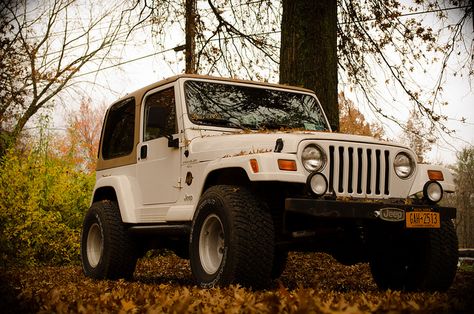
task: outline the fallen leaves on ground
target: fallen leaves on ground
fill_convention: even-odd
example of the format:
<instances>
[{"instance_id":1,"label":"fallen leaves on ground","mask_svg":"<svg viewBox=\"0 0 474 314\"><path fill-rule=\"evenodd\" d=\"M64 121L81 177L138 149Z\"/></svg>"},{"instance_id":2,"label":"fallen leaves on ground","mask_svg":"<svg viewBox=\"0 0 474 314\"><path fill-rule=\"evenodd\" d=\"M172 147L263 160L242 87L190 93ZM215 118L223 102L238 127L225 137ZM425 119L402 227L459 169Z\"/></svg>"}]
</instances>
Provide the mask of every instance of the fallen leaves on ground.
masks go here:
<instances>
[{"instance_id":1,"label":"fallen leaves on ground","mask_svg":"<svg viewBox=\"0 0 474 314\"><path fill-rule=\"evenodd\" d=\"M446 293L411 293L395 291L379 291L373 281L368 264L359 264L352 266L343 266L328 255L320 253L290 253L287 269L269 290L255 291L235 285L205 289L195 286L191 276L189 262L171 254L149 259L139 260L133 281L98 281L85 277L80 266L4 269L0 268L0 312L19 313L23 312L58 313L178 313L189 312L206 313L210 312L227 313L275 313L280 312L305 313L432 313L473 312L474 272L459 270L453 285Z\"/></svg>"}]
</instances>

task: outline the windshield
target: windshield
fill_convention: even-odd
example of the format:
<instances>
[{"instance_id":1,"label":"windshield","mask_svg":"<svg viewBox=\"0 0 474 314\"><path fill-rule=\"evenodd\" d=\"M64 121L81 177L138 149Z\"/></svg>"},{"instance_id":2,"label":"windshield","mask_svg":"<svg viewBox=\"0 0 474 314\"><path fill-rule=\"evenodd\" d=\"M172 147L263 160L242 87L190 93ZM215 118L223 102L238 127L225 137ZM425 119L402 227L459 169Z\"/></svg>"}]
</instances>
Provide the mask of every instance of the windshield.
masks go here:
<instances>
[{"instance_id":1,"label":"windshield","mask_svg":"<svg viewBox=\"0 0 474 314\"><path fill-rule=\"evenodd\" d=\"M276 90L258 87L233 85L220 83L188 80L185 84L185 94L189 118L195 124L259 130L264 129L298 129L312 131L325 131L329 129L321 109L315 97L305 94L295 92Z\"/></svg>"}]
</instances>

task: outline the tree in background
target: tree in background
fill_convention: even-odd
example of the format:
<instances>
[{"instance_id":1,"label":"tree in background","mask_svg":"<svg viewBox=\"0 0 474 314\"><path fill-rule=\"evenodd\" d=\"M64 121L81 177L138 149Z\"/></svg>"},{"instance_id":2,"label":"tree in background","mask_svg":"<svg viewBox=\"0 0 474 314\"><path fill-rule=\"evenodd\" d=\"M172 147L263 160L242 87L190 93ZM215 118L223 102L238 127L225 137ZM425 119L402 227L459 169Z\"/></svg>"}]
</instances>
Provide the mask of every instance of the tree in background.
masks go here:
<instances>
[{"instance_id":1,"label":"tree in background","mask_svg":"<svg viewBox=\"0 0 474 314\"><path fill-rule=\"evenodd\" d=\"M175 50L186 49L187 72L246 78L265 81L277 81L280 74L284 76L280 81L309 87L324 98L322 102L334 127L338 123L336 94L337 78L347 88L355 89L365 100L374 112L403 126L403 121L383 110L385 106L406 104L408 99L426 119L430 120L438 131L452 132L443 125L447 118L443 114L443 82L449 68L458 75L467 74L469 80L473 74L472 42L466 37L465 28L472 20L472 3L468 0L417 0L412 2L371 0L367 1L337 0L337 10L314 6L314 1L228 0L224 1L196 0L126 1L112 4L92 2L90 13L74 1L58 0L44 0L33 2L23 1L4 1L0 5L1 20L0 37L0 60L8 60L8 65L1 67L0 140L0 154L10 142L14 142L25 125L41 108L53 106L62 90L70 88L82 67L91 63L100 68L104 59L110 57L112 51L129 38L130 32L149 21L153 23L154 31L162 48L168 49L169 38L178 27L193 38ZM420 85L421 80L413 78L410 74L424 72L437 78L432 86L427 88ZM461 53L467 56L457 68L448 67L449 59ZM319 9L313 12L319 16L316 23L300 13L314 7ZM434 29L422 19L427 14L436 19L440 28ZM333 47L337 35L336 47L338 76L334 75ZM405 93L400 97L390 97L393 89L400 89ZM376 81L382 72L386 82ZM319 74L299 77L305 72ZM326 99L326 90L330 90L331 96ZM83 18L86 12L90 19Z\"/></svg>"},{"instance_id":2,"label":"tree in background","mask_svg":"<svg viewBox=\"0 0 474 314\"><path fill-rule=\"evenodd\" d=\"M338 130L342 133L360 135L371 136L381 140L384 135L384 131L381 125L377 123L371 123L367 122L364 116L356 107L355 103L345 97L344 93L340 92L338 96L339 110L340 115L339 116L340 120L339 123L340 129Z\"/></svg>"},{"instance_id":3,"label":"tree in background","mask_svg":"<svg viewBox=\"0 0 474 314\"><path fill-rule=\"evenodd\" d=\"M333 130L339 130L338 90L337 51L337 5L335 0L303 1L282 0L281 43L280 49L279 78L279 83L304 87L316 91L319 99Z\"/></svg>"},{"instance_id":4,"label":"tree in background","mask_svg":"<svg viewBox=\"0 0 474 314\"><path fill-rule=\"evenodd\" d=\"M452 71L459 75L464 72L468 79L472 79L474 62L472 58L474 41L465 36L473 20L473 8L471 0L416 0L411 3L397 0L381 1L373 0L369 1L339 0L338 43L338 55L342 81L363 94L374 112L404 127L398 117L385 113L382 105L393 104L402 104L407 101L398 99L407 98L420 114L432 124L433 130L437 129L448 134L453 133L443 124L448 118L442 114L443 108L446 104L443 100L443 86L450 58L454 55L462 53L469 57L462 59L458 67L453 67ZM429 74L436 79L431 87L423 86L424 80L420 80L413 76L414 72ZM386 90L376 86L376 77L384 74ZM425 13L439 24L424 22ZM392 93L394 88L403 90L403 95L396 96Z\"/></svg>"},{"instance_id":5,"label":"tree in background","mask_svg":"<svg viewBox=\"0 0 474 314\"><path fill-rule=\"evenodd\" d=\"M9 36L10 32L15 28L8 21L6 18L5 6L1 8L0 15L0 157L2 151L6 145L10 140L8 134L3 131L7 129L13 130L14 124L15 107L25 102L26 91L22 86L23 84L21 78L25 77L27 72L27 59L21 52L21 46L13 44L13 40ZM8 105L10 104L17 104L15 105Z\"/></svg>"},{"instance_id":6,"label":"tree in background","mask_svg":"<svg viewBox=\"0 0 474 314\"><path fill-rule=\"evenodd\" d=\"M170 34L179 26L188 37L184 45L176 47L176 51L185 49L186 71L224 76L236 76L249 79L277 81L281 73L280 81L316 89L333 127L337 128L337 80L361 94L374 112L399 124L404 123L382 109L389 104L404 104L408 98L422 115L433 123L435 129L450 133L444 124L447 118L441 113L444 105L442 89L450 58L462 52L471 57L473 43L464 37L464 29L472 18L472 4L467 0L419 0L409 3L396 0L385 1L371 0L367 1L337 0L337 11L333 1L322 5L309 1L232 0L220 1L174 0L121 2L114 4L92 3L89 20L82 18L87 10L72 1L60 0L43 0L38 3L24 0L1 2L0 9L2 22L0 34L0 60L8 60L9 66L2 66L2 78L11 78L11 82L2 80L0 115L0 154L10 142L15 140L28 121L42 108L54 105L53 99L72 84L79 71L87 64L95 64L99 69L104 59L110 57L112 51L129 38L130 32L149 21L153 22L154 31L162 48L168 49ZM410 74L416 71L429 73L438 78L431 88L424 88ZM459 75L466 73L472 78L473 58L466 58L459 67L453 70ZM433 29L421 19L422 14L431 14L444 24L438 29ZM394 88L404 91L404 97L387 97ZM376 81L381 72L387 77L383 85ZM446 12L458 12L457 16L450 20ZM319 15L316 21L310 19L315 14ZM87 20L91 21L87 25L79 24Z\"/></svg>"},{"instance_id":7,"label":"tree in background","mask_svg":"<svg viewBox=\"0 0 474 314\"><path fill-rule=\"evenodd\" d=\"M474 147L471 146L464 149L456 155L458 159L454 168L455 174L456 188L455 199L457 210L456 227L459 238L459 243L461 247L468 248L474 248Z\"/></svg>"},{"instance_id":8,"label":"tree in background","mask_svg":"<svg viewBox=\"0 0 474 314\"><path fill-rule=\"evenodd\" d=\"M154 0L151 11L153 26L153 32L157 39L156 44L161 49L166 49L169 41L169 29L181 29L183 37L186 37L186 42L192 43L191 36L195 36L194 45L184 45L176 47L175 51L185 50L185 56L194 56L194 58L186 57L187 62L193 62L195 66L185 65L185 69L193 69L196 73L232 77L236 77L262 81L277 80L278 76L279 37L278 30L280 26L281 14L278 2L266 0L260 1L239 1L232 0L220 1L208 0L198 1L188 0L184 1L178 0ZM183 60L179 58L167 61L174 63ZM191 32L187 32L188 27L194 30ZM197 4L193 6L193 2Z\"/></svg>"},{"instance_id":9,"label":"tree in background","mask_svg":"<svg viewBox=\"0 0 474 314\"><path fill-rule=\"evenodd\" d=\"M412 109L409 116L403 136L404 140L407 145L413 149L416 154L419 163L425 163L426 153L430 152L431 146L435 141L435 139L431 133L433 130L433 126L427 127L421 114L417 109Z\"/></svg>"},{"instance_id":10,"label":"tree in background","mask_svg":"<svg viewBox=\"0 0 474 314\"><path fill-rule=\"evenodd\" d=\"M320 2L306 1L235 0L217 1L198 1L193 18L196 23L195 60L197 73L246 78L250 79L276 81L283 67L299 69L292 72L284 70L282 82L289 82L316 90L317 95L325 95L326 84L332 85L333 100L323 98L323 105L330 114L333 126L337 124L336 84L337 80L334 76L333 56L325 42L333 42L334 30L337 36L337 59L339 79L345 87L353 89L362 96L376 114L392 121L405 128L403 121L384 110L384 106L415 106L422 116L433 124L433 130L450 134L452 130L445 127L446 117L441 113L446 104L443 99L443 84L449 68L458 75L466 75L470 80L473 76L473 43L464 28L472 26L473 5L470 0L418 0L411 2L395 0L384 1L374 0L365 1L337 0L337 10L319 8ZM175 0L164 0L154 3L156 26L160 42L164 44L165 29L179 27L185 30L183 2ZM427 73L436 78L430 87L422 86L427 80L418 80L411 75L415 72ZM451 58L462 53L468 56L456 67L447 67ZM308 80L318 80L317 84L305 82L297 77L313 71L318 73L317 77L308 74ZM422 20L428 15L438 22L436 30L431 26L435 23ZM403 96L393 97L392 90L403 90ZM381 74L386 78L384 82L376 81ZM311 13L320 15L311 20ZM319 22L329 24L323 28ZM321 26L317 35L314 31Z\"/></svg>"},{"instance_id":11,"label":"tree in background","mask_svg":"<svg viewBox=\"0 0 474 314\"><path fill-rule=\"evenodd\" d=\"M51 129L50 118L46 115L40 117L36 136L28 138L22 137L22 143L10 148L0 159L2 166L0 173L0 264L30 265L35 264L66 264L79 262L79 240L83 217L88 207L95 180L95 171L97 152L105 106L93 107L89 99L83 99L79 110L69 110L66 116L67 128L63 135Z\"/></svg>"},{"instance_id":12,"label":"tree in background","mask_svg":"<svg viewBox=\"0 0 474 314\"><path fill-rule=\"evenodd\" d=\"M77 165L78 169L82 170L88 173L94 173L98 154L98 148L101 132L102 125L106 109L105 105L93 107L90 99L83 99L78 110L68 112L66 117L67 127L65 135L60 137L56 143L59 154L70 160Z\"/></svg>"},{"instance_id":13,"label":"tree in background","mask_svg":"<svg viewBox=\"0 0 474 314\"><path fill-rule=\"evenodd\" d=\"M0 262L1 266L48 264L67 264L79 262L79 254L80 232L82 224L83 216L89 206L90 198L95 180L94 175L80 170L75 162L58 153L54 146L58 139L55 134L51 133L45 123L45 128L40 131L41 136L35 138L19 151L11 147L0 159L1 166L0 177Z\"/></svg>"},{"instance_id":14,"label":"tree in background","mask_svg":"<svg viewBox=\"0 0 474 314\"><path fill-rule=\"evenodd\" d=\"M197 8L197 0L185 0L185 48L185 73L191 74L195 74L197 70L196 67L196 56L195 51L196 47L197 25L197 14L196 16Z\"/></svg>"},{"instance_id":15,"label":"tree in background","mask_svg":"<svg viewBox=\"0 0 474 314\"><path fill-rule=\"evenodd\" d=\"M140 22L124 2L110 5L70 0L52 0L24 1L2 1L0 5L0 143L0 157L4 154L9 146L15 143L28 121L42 109L54 107L55 101L60 100L60 93L65 90L73 91L74 78L79 76L79 71L87 65L93 64L100 68L105 59L113 57L113 48L117 48L126 41L134 26ZM86 13L89 18L82 18Z\"/></svg>"}]
</instances>

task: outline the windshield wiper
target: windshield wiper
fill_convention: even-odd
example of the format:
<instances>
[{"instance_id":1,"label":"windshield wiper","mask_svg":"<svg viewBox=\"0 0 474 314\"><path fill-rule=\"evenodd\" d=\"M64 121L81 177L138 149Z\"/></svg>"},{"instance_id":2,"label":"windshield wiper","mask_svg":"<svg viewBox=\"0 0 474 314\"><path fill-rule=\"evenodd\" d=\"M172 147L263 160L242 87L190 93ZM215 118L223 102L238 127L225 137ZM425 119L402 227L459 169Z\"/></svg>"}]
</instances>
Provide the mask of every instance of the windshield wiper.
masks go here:
<instances>
[{"instance_id":1,"label":"windshield wiper","mask_svg":"<svg viewBox=\"0 0 474 314\"><path fill-rule=\"evenodd\" d=\"M289 125L276 122L272 121L269 122L261 123L258 125L260 129L274 129L278 130L283 128L284 129L289 128Z\"/></svg>"},{"instance_id":2,"label":"windshield wiper","mask_svg":"<svg viewBox=\"0 0 474 314\"><path fill-rule=\"evenodd\" d=\"M244 130L245 128L239 124L235 122L226 119L218 118L210 118L203 117L199 118L194 118L193 121L196 121L201 122L207 125L217 125L222 126L235 127Z\"/></svg>"}]
</instances>

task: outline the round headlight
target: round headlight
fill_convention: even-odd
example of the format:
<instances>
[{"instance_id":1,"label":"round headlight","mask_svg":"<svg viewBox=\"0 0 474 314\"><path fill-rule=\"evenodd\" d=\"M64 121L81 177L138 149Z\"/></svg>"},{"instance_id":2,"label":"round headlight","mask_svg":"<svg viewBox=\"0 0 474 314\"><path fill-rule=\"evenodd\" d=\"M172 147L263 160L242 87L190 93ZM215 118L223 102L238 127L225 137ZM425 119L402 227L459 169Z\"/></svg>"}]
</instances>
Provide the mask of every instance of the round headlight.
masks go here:
<instances>
[{"instance_id":1,"label":"round headlight","mask_svg":"<svg viewBox=\"0 0 474 314\"><path fill-rule=\"evenodd\" d=\"M424 186L423 191L424 197L432 203L436 203L440 201L442 199L443 195L443 190L440 184L436 181L428 181Z\"/></svg>"},{"instance_id":2,"label":"round headlight","mask_svg":"<svg viewBox=\"0 0 474 314\"><path fill-rule=\"evenodd\" d=\"M319 146L311 144L304 148L301 158L302 159L302 163L306 170L310 172L318 171L323 168L326 162L326 156L322 149Z\"/></svg>"},{"instance_id":3,"label":"round headlight","mask_svg":"<svg viewBox=\"0 0 474 314\"><path fill-rule=\"evenodd\" d=\"M328 188L328 182L326 178L323 174L317 172L313 172L308 178L307 180L307 184L310 189L310 190L315 196L319 197L323 195L327 192Z\"/></svg>"},{"instance_id":4,"label":"round headlight","mask_svg":"<svg viewBox=\"0 0 474 314\"><path fill-rule=\"evenodd\" d=\"M405 179L411 176L414 171L415 167L415 163L413 160L407 153L402 152L397 154L394 160L394 169L398 177Z\"/></svg>"}]
</instances>

